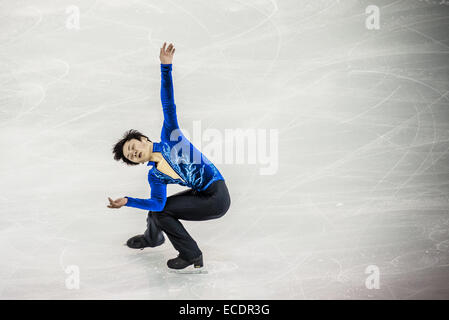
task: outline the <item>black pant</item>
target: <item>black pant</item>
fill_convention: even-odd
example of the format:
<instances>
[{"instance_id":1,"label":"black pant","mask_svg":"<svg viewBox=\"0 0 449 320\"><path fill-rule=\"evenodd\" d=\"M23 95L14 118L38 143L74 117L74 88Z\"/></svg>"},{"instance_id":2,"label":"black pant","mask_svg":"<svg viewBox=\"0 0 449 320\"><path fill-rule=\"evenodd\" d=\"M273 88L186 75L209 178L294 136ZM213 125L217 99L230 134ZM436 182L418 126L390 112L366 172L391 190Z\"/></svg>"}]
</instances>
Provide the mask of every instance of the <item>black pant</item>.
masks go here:
<instances>
[{"instance_id":1,"label":"black pant","mask_svg":"<svg viewBox=\"0 0 449 320\"><path fill-rule=\"evenodd\" d=\"M185 260L191 260L197 257L202 253L197 244L183 226L179 220L201 221L219 218L223 216L229 208L231 203L230 196L224 180L216 180L205 191L197 191L190 189L183 191L168 197L163 211L159 212L155 212L149 211L147 222L147 229L145 233L146 240L153 246L159 245L164 238L161 230L167 235L174 248L179 252L179 256Z\"/></svg>"}]
</instances>

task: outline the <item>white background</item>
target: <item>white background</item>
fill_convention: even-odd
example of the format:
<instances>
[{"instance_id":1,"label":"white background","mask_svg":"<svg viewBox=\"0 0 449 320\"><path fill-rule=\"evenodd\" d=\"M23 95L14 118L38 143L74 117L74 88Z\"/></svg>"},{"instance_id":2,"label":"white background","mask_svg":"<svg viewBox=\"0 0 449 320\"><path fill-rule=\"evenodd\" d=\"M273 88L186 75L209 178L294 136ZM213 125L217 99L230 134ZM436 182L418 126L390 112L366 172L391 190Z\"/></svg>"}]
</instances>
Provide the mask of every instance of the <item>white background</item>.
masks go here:
<instances>
[{"instance_id":1,"label":"white background","mask_svg":"<svg viewBox=\"0 0 449 320\"><path fill-rule=\"evenodd\" d=\"M291 0L223 1L110 1L0 1L0 298L7 299L399 299L449 298L448 158L449 140L448 6L435 1L295 1ZM201 247L209 273L205 275L180 275L167 273L166 261L177 254L168 240L159 248L132 251L123 245L128 238L145 230L146 211L132 208L107 209L107 197L149 197L146 166L129 167L113 160L111 148L127 129L136 128L158 142L161 124L159 49L164 41L175 43L173 76L180 127L192 133L194 121L201 121L202 129L277 129L279 133L279 167L275 175L260 175L261 164L217 164L230 190L233 205L222 219L203 222L185 222L186 227ZM380 30L368 30L365 25L367 5L380 7ZM367 290L365 269L372 264L380 269L380 289ZM80 269L80 289L67 289L65 269L73 264ZM80 9L80 30L67 28L70 4ZM183 189L179 186L170 185L169 195Z\"/></svg>"}]
</instances>

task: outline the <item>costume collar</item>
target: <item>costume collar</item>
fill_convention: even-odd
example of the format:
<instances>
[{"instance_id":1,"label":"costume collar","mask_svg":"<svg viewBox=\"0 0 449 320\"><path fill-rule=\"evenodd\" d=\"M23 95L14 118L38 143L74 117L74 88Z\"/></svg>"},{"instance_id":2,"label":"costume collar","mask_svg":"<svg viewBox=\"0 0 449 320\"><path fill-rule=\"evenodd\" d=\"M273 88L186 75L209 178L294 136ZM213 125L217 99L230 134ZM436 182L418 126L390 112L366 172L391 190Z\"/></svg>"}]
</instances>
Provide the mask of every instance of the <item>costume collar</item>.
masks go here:
<instances>
[{"instance_id":1,"label":"costume collar","mask_svg":"<svg viewBox=\"0 0 449 320\"><path fill-rule=\"evenodd\" d=\"M161 143L153 142L152 141L153 145L152 152L161 152L162 148ZM147 166L155 166L156 163L152 161L148 161Z\"/></svg>"}]
</instances>

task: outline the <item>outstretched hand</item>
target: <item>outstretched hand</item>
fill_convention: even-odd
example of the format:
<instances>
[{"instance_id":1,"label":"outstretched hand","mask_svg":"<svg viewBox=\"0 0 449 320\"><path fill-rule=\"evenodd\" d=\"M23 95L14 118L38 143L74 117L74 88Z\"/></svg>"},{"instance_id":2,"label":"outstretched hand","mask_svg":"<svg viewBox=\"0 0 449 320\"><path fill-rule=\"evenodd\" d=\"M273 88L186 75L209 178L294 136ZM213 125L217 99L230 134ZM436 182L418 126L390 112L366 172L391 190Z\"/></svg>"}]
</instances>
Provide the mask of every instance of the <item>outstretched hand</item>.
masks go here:
<instances>
[{"instance_id":1,"label":"outstretched hand","mask_svg":"<svg viewBox=\"0 0 449 320\"><path fill-rule=\"evenodd\" d=\"M163 46L160 50L160 60L162 64L172 64L173 58L173 57L175 50L174 45L171 43L169 44L167 48L166 47L166 42L164 42Z\"/></svg>"},{"instance_id":2,"label":"outstretched hand","mask_svg":"<svg viewBox=\"0 0 449 320\"><path fill-rule=\"evenodd\" d=\"M127 198L119 198L115 200L112 200L109 196L108 198L110 203L111 204L106 207L111 208L120 208L126 204L128 200Z\"/></svg>"}]
</instances>

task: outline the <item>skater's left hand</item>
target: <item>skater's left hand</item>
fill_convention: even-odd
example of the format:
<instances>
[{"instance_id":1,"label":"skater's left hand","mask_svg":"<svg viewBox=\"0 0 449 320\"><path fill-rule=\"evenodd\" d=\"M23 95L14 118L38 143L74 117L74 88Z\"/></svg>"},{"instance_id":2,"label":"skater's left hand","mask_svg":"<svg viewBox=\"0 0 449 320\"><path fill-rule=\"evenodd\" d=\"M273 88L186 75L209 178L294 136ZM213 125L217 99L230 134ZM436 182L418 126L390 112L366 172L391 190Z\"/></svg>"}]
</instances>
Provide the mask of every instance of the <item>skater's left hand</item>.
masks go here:
<instances>
[{"instance_id":1,"label":"skater's left hand","mask_svg":"<svg viewBox=\"0 0 449 320\"><path fill-rule=\"evenodd\" d=\"M109 196L108 198L110 203L111 204L106 207L111 208L120 208L126 204L128 200L127 198L119 198L115 200L112 200Z\"/></svg>"}]
</instances>

